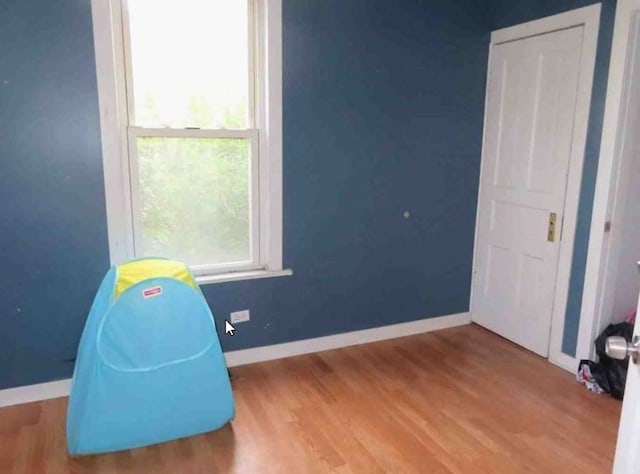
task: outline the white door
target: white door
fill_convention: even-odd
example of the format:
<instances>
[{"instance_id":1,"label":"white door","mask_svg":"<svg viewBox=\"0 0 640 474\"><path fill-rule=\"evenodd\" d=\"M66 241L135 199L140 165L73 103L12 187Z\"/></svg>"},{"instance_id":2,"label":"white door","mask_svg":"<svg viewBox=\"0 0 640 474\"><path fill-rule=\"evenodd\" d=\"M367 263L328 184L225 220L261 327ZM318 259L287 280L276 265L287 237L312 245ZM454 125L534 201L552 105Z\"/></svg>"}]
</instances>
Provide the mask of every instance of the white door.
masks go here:
<instances>
[{"instance_id":1,"label":"white door","mask_svg":"<svg viewBox=\"0 0 640 474\"><path fill-rule=\"evenodd\" d=\"M613 473L616 474L637 474L640 470L640 366L629 362L624 398L616 450ZM640 336L640 324L636 322L634 334ZM638 308L640 314L640 304Z\"/></svg>"},{"instance_id":2,"label":"white door","mask_svg":"<svg viewBox=\"0 0 640 474\"><path fill-rule=\"evenodd\" d=\"M565 197L572 142L584 26L565 29L493 45L489 65L484 142L478 212L472 305L473 321L543 356L548 356L550 330ZM556 233L552 242L548 237L550 213L556 213Z\"/></svg>"}]
</instances>

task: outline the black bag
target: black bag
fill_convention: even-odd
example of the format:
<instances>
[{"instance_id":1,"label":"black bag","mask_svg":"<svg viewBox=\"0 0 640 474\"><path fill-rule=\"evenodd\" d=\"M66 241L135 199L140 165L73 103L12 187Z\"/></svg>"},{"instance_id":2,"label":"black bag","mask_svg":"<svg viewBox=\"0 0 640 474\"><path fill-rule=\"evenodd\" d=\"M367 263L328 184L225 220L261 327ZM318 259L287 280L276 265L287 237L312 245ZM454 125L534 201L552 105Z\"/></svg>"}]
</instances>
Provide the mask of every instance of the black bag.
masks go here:
<instances>
[{"instance_id":1,"label":"black bag","mask_svg":"<svg viewBox=\"0 0 640 474\"><path fill-rule=\"evenodd\" d=\"M606 355L605 348L606 339L610 336L620 336L631 342L633 334L633 325L629 323L623 322L624 323L611 324L599 335L595 342L596 352L600 362L584 361L580 361L589 364L593 377L600 387L617 399L623 398L626 381L627 370L629 359L628 357L624 360L613 359Z\"/></svg>"}]
</instances>

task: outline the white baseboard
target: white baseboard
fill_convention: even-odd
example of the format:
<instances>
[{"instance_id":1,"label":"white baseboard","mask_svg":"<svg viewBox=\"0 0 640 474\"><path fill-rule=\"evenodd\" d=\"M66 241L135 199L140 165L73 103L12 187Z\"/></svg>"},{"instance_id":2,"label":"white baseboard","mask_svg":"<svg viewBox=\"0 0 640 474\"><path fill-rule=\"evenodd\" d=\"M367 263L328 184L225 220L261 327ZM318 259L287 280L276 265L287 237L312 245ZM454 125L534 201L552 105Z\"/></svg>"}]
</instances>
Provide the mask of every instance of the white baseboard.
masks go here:
<instances>
[{"instance_id":1,"label":"white baseboard","mask_svg":"<svg viewBox=\"0 0 640 474\"><path fill-rule=\"evenodd\" d=\"M322 337L308 339L292 342L248 349L226 352L225 358L229 367L317 352L388 339L390 339L464 325L471 323L471 316L469 312L450 315L402 323Z\"/></svg>"},{"instance_id":2,"label":"white baseboard","mask_svg":"<svg viewBox=\"0 0 640 474\"><path fill-rule=\"evenodd\" d=\"M317 352L411 335L464 325L471 323L471 313L460 313L451 315L425 319L339 334L249 349L225 352L224 356L229 367ZM71 379L64 380L0 390L0 407L15 405L65 396L69 395L71 383Z\"/></svg>"},{"instance_id":3,"label":"white baseboard","mask_svg":"<svg viewBox=\"0 0 640 474\"><path fill-rule=\"evenodd\" d=\"M54 398L68 396L70 391L71 379L64 379L56 381L26 386L22 386L8 389L0 390L0 407L15 405Z\"/></svg>"}]
</instances>

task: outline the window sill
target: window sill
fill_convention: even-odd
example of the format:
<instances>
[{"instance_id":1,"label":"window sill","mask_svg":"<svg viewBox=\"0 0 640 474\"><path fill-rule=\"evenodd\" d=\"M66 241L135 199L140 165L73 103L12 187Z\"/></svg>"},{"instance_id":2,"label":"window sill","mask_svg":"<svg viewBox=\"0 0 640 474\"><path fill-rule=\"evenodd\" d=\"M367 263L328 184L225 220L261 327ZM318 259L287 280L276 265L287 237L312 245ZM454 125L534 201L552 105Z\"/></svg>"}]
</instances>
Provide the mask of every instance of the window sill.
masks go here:
<instances>
[{"instance_id":1,"label":"window sill","mask_svg":"<svg viewBox=\"0 0 640 474\"><path fill-rule=\"evenodd\" d=\"M253 279L267 278L287 276L291 276L293 273L293 269L285 269L281 270L256 270L232 272L209 275L195 276L196 282L200 285L212 284L235 281L241 281Z\"/></svg>"}]
</instances>

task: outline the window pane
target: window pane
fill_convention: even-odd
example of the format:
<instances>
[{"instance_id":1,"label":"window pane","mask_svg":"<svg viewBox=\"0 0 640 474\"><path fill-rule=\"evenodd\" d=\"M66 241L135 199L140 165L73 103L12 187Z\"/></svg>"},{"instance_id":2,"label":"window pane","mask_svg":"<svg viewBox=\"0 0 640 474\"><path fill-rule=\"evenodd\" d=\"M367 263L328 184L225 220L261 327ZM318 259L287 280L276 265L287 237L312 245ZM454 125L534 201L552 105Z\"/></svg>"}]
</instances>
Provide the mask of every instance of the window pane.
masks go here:
<instances>
[{"instance_id":1,"label":"window pane","mask_svg":"<svg viewBox=\"0 0 640 474\"><path fill-rule=\"evenodd\" d=\"M191 265L218 264L247 261L251 260L250 229L250 139L241 139L139 137L137 141L141 206L142 246L143 254L147 256L161 256L182 260Z\"/></svg>"},{"instance_id":2,"label":"window pane","mask_svg":"<svg viewBox=\"0 0 640 474\"><path fill-rule=\"evenodd\" d=\"M247 0L128 0L135 125L153 127L248 128L249 59Z\"/></svg>"}]
</instances>

